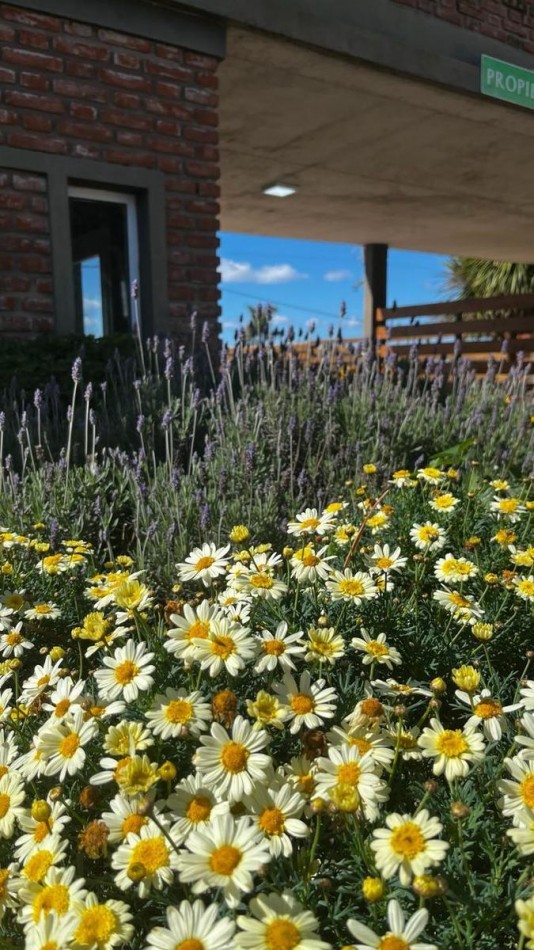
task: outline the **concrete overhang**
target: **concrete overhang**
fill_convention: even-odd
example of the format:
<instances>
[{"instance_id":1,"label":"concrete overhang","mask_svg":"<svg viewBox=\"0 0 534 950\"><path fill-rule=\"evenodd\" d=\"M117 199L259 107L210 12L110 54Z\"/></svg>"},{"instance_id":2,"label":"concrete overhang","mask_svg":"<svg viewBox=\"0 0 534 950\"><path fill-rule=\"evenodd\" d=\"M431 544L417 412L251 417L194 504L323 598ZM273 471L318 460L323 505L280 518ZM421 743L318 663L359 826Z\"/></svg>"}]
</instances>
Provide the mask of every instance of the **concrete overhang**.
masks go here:
<instances>
[{"instance_id":1,"label":"concrete overhang","mask_svg":"<svg viewBox=\"0 0 534 950\"><path fill-rule=\"evenodd\" d=\"M532 224L534 216L534 113L474 93L420 79L370 63L337 55L238 25L227 26L227 54L220 69L221 226L226 231L354 243L377 242L408 249L523 261L533 261ZM283 199L265 197L261 188L276 180L296 185L296 195Z\"/></svg>"}]
</instances>

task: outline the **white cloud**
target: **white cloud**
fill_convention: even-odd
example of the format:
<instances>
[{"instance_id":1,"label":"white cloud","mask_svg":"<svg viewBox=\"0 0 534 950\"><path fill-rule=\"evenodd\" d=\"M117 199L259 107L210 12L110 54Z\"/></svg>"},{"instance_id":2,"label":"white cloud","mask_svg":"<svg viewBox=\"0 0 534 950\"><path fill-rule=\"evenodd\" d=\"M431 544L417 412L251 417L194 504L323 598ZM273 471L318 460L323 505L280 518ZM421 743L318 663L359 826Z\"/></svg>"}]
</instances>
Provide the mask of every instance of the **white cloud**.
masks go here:
<instances>
[{"instance_id":1,"label":"white cloud","mask_svg":"<svg viewBox=\"0 0 534 950\"><path fill-rule=\"evenodd\" d=\"M238 322L228 321L223 321L222 323L222 327L224 330L231 329L236 329L240 326Z\"/></svg>"},{"instance_id":2,"label":"white cloud","mask_svg":"<svg viewBox=\"0 0 534 950\"><path fill-rule=\"evenodd\" d=\"M271 319L271 323L276 326L277 325L281 325L289 323L289 318L285 315L277 313L273 315Z\"/></svg>"},{"instance_id":3,"label":"white cloud","mask_svg":"<svg viewBox=\"0 0 534 950\"><path fill-rule=\"evenodd\" d=\"M327 271L324 275L324 280L330 282L337 282L347 280L353 276L351 270L342 269L337 270L333 270Z\"/></svg>"},{"instance_id":4,"label":"white cloud","mask_svg":"<svg viewBox=\"0 0 534 950\"><path fill-rule=\"evenodd\" d=\"M84 313L100 314L102 310L102 302L100 298L92 298L85 296L83 298L83 309Z\"/></svg>"},{"instance_id":5,"label":"white cloud","mask_svg":"<svg viewBox=\"0 0 534 950\"><path fill-rule=\"evenodd\" d=\"M264 265L256 269L249 262L240 262L223 258L219 268L222 283L250 283L264 285L282 284L301 279L305 279L308 275L298 272L291 264Z\"/></svg>"}]
</instances>

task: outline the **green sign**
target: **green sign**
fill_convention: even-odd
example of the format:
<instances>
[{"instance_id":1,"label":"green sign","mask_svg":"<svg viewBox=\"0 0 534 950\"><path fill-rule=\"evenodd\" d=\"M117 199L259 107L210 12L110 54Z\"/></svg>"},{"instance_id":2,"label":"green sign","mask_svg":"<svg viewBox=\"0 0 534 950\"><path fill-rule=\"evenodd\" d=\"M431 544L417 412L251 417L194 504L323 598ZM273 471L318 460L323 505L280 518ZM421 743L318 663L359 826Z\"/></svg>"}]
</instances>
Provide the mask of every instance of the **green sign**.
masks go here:
<instances>
[{"instance_id":1,"label":"green sign","mask_svg":"<svg viewBox=\"0 0 534 950\"><path fill-rule=\"evenodd\" d=\"M518 105L534 110L534 71L513 65L486 55L481 56L481 93Z\"/></svg>"}]
</instances>

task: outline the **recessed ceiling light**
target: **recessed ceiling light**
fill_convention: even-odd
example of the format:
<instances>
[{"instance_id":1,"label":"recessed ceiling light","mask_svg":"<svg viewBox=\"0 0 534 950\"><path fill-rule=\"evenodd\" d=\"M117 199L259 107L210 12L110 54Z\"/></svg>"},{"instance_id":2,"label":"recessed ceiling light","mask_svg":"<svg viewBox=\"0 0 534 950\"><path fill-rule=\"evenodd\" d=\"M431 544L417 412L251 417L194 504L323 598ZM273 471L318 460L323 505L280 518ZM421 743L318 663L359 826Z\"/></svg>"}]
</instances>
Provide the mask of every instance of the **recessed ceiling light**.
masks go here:
<instances>
[{"instance_id":1,"label":"recessed ceiling light","mask_svg":"<svg viewBox=\"0 0 534 950\"><path fill-rule=\"evenodd\" d=\"M283 198L292 195L296 192L296 188L279 182L277 182L262 189L265 195Z\"/></svg>"}]
</instances>

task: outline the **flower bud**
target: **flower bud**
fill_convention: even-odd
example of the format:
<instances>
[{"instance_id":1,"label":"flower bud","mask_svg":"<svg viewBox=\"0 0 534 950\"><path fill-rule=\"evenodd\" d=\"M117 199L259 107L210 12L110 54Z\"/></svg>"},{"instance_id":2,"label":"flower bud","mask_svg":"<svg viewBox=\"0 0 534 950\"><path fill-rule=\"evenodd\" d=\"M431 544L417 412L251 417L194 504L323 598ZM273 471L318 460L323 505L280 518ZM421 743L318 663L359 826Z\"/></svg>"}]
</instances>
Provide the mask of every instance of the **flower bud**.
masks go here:
<instances>
[{"instance_id":1,"label":"flower bud","mask_svg":"<svg viewBox=\"0 0 534 950\"><path fill-rule=\"evenodd\" d=\"M431 690L435 693L440 694L446 692L447 686L445 680L441 677L434 677L429 684Z\"/></svg>"},{"instance_id":2,"label":"flower bud","mask_svg":"<svg viewBox=\"0 0 534 950\"><path fill-rule=\"evenodd\" d=\"M439 786L438 782L432 779L428 779L424 784L424 788L426 793L430 795L434 794L439 790Z\"/></svg>"},{"instance_id":3,"label":"flower bud","mask_svg":"<svg viewBox=\"0 0 534 950\"><path fill-rule=\"evenodd\" d=\"M142 880L146 875L146 871L144 865L140 863L132 863L128 868L126 872L129 879L133 882L138 882Z\"/></svg>"},{"instance_id":4,"label":"flower bud","mask_svg":"<svg viewBox=\"0 0 534 950\"><path fill-rule=\"evenodd\" d=\"M452 671L454 684L460 689L473 694L478 688L480 680L480 674L473 666L465 665Z\"/></svg>"},{"instance_id":5,"label":"flower bud","mask_svg":"<svg viewBox=\"0 0 534 950\"><path fill-rule=\"evenodd\" d=\"M51 802L55 802L61 799L63 792L63 787L59 785L54 787L49 791L48 796Z\"/></svg>"},{"instance_id":6,"label":"flower bud","mask_svg":"<svg viewBox=\"0 0 534 950\"><path fill-rule=\"evenodd\" d=\"M50 657L53 662L56 662L61 659L65 656L65 651L59 646L53 646L50 651Z\"/></svg>"},{"instance_id":7,"label":"flower bud","mask_svg":"<svg viewBox=\"0 0 534 950\"><path fill-rule=\"evenodd\" d=\"M169 782L174 781L177 775L177 770L173 763L167 760L158 768L158 774L161 779Z\"/></svg>"},{"instance_id":8,"label":"flower bud","mask_svg":"<svg viewBox=\"0 0 534 950\"><path fill-rule=\"evenodd\" d=\"M455 801L451 803L450 810L453 817L458 820L462 820L468 817L471 813L470 807L466 804L460 801Z\"/></svg>"},{"instance_id":9,"label":"flower bud","mask_svg":"<svg viewBox=\"0 0 534 950\"><path fill-rule=\"evenodd\" d=\"M51 815L52 811L51 807L47 801L42 799L38 800L34 800L31 806L31 817L37 822L47 822Z\"/></svg>"},{"instance_id":10,"label":"flower bud","mask_svg":"<svg viewBox=\"0 0 534 950\"><path fill-rule=\"evenodd\" d=\"M385 885L381 878L368 876L364 880L362 883L362 894L365 901L369 903L374 903L382 899L385 893Z\"/></svg>"},{"instance_id":11,"label":"flower bud","mask_svg":"<svg viewBox=\"0 0 534 950\"><path fill-rule=\"evenodd\" d=\"M394 715L398 718L404 718L407 713L407 707L402 704L397 704L393 709Z\"/></svg>"},{"instance_id":12,"label":"flower bud","mask_svg":"<svg viewBox=\"0 0 534 950\"><path fill-rule=\"evenodd\" d=\"M441 885L439 879L429 874L425 874L414 877L412 884L412 889L416 895L426 900L441 896L442 892Z\"/></svg>"}]
</instances>

